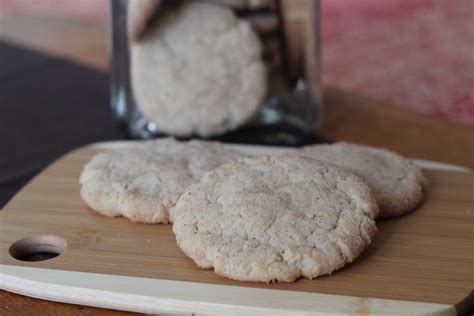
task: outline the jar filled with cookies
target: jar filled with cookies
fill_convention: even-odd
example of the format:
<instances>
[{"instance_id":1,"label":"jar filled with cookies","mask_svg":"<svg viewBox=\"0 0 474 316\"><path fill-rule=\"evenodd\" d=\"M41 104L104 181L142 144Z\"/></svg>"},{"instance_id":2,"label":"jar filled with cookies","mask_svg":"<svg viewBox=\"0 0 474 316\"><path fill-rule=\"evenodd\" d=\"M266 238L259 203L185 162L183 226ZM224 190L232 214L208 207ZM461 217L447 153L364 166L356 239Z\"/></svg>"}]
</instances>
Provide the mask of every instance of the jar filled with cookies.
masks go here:
<instances>
[{"instance_id":1,"label":"jar filled with cookies","mask_svg":"<svg viewBox=\"0 0 474 316\"><path fill-rule=\"evenodd\" d=\"M313 141L322 120L320 22L320 0L211 0L193 1L163 0L111 0L111 39L110 44L111 66L111 102L114 115L132 138L152 138L167 135L179 138L207 138L241 143L298 145Z\"/></svg>"}]
</instances>

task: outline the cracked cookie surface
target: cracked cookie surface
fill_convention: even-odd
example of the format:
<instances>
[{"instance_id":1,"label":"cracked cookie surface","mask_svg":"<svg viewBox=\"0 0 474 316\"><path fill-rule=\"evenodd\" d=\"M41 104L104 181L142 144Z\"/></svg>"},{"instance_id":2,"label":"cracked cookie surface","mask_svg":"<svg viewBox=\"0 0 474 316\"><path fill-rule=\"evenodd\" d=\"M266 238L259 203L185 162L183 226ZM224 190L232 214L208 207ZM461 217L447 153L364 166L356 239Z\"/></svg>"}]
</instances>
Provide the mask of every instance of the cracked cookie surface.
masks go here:
<instances>
[{"instance_id":1,"label":"cracked cookie surface","mask_svg":"<svg viewBox=\"0 0 474 316\"><path fill-rule=\"evenodd\" d=\"M314 145L305 147L297 153L343 168L363 178L369 185L373 191L380 208L379 218L398 216L405 214L415 209L423 199L423 189L427 184L427 180L423 175L421 169L405 158L389 150L354 144L341 142L330 145Z\"/></svg>"},{"instance_id":2,"label":"cracked cookie surface","mask_svg":"<svg viewBox=\"0 0 474 316\"><path fill-rule=\"evenodd\" d=\"M237 18L231 10L222 6L203 3L186 3L177 8L164 10L158 20L140 40L131 44L131 75L135 101L145 117L155 123L160 130L172 135L183 136L197 135L204 136L216 135L236 128L251 119L256 113L266 94L267 82L266 70L261 55L261 42L248 22Z\"/></svg>"},{"instance_id":3,"label":"cracked cookie surface","mask_svg":"<svg viewBox=\"0 0 474 316\"><path fill-rule=\"evenodd\" d=\"M358 177L339 168L327 165L310 158L288 155L283 156L246 158L222 166L205 174L201 182L192 185L183 194L176 205L173 229L179 246L201 268L213 268L218 275L242 281L269 282L275 281L290 282L302 276L312 278L331 273L356 259L370 243L376 231L374 218L378 212L377 204L368 186Z\"/></svg>"},{"instance_id":4,"label":"cracked cookie surface","mask_svg":"<svg viewBox=\"0 0 474 316\"><path fill-rule=\"evenodd\" d=\"M80 178L82 198L90 208L104 215L112 217L123 216L135 222L150 223L166 223L171 221L172 209L179 197L188 186L199 181L205 172L244 156L239 152L216 142L195 141L185 142L179 142L170 138L148 141L131 144L123 148L105 151L94 156L84 168Z\"/></svg>"}]
</instances>

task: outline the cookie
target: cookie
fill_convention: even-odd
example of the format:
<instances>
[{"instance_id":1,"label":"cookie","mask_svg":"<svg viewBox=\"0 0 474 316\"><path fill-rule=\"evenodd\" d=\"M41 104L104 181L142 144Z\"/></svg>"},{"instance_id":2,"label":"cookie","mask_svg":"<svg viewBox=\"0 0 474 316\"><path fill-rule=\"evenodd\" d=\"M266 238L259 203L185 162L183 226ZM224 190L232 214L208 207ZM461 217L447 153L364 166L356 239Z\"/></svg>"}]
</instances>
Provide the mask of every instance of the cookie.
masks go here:
<instances>
[{"instance_id":1,"label":"cookie","mask_svg":"<svg viewBox=\"0 0 474 316\"><path fill-rule=\"evenodd\" d=\"M244 156L240 152L230 149L219 143L199 141L181 142L169 138L167 139L141 142L122 148L103 152L95 155L84 168L80 178L82 198L90 208L104 215L112 217L123 216L135 222L148 223L167 223L171 221L172 209L179 197L189 185L199 181L205 172L213 169L224 163L229 162Z\"/></svg>"},{"instance_id":2,"label":"cookie","mask_svg":"<svg viewBox=\"0 0 474 316\"><path fill-rule=\"evenodd\" d=\"M383 218L397 216L405 214L415 209L423 199L423 189L427 184L427 180L423 175L421 169L408 160L397 154L388 150L376 148L372 147L340 142L332 145L314 145L303 148L299 153L306 156L341 167L363 178L369 185L373 191L380 208L379 218Z\"/></svg>"},{"instance_id":3,"label":"cookie","mask_svg":"<svg viewBox=\"0 0 474 316\"><path fill-rule=\"evenodd\" d=\"M266 71L261 56L261 43L248 22L237 18L231 10L223 6L201 3L186 3L177 7L164 10L157 21L140 40L131 44L131 72L133 93L137 106L147 119L155 123L160 131L177 136L188 136L193 135L208 136L220 134L234 129L248 121L256 114L266 95L267 85Z\"/></svg>"},{"instance_id":4,"label":"cookie","mask_svg":"<svg viewBox=\"0 0 474 316\"><path fill-rule=\"evenodd\" d=\"M222 166L207 173L200 182L189 187L176 204L173 228L179 248L202 268L214 268L215 273L235 280L262 282L291 282L302 276L312 279L332 272L355 260L370 243L376 232L374 217L378 214L377 204L368 186L358 177L342 169L330 166L307 157L285 156L245 158Z\"/></svg>"}]
</instances>

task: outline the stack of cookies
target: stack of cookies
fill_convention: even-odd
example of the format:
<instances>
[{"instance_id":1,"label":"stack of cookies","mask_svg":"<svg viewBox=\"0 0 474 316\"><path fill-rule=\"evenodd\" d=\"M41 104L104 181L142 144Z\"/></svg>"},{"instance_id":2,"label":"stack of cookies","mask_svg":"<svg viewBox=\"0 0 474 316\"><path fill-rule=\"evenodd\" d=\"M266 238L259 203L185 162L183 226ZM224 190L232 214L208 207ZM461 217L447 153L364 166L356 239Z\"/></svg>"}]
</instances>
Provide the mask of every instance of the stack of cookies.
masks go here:
<instances>
[{"instance_id":1,"label":"stack of cookies","mask_svg":"<svg viewBox=\"0 0 474 316\"><path fill-rule=\"evenodd\" d=\"M260 282L291 282L302 276L310 279L331 273L354 261L370 244L377 232L375 218L399 216L414 210L423 199L423 188L428 184L420 169L403 157L387 150L346 143L308 146L280 156L250 156L217 142L196 141L180 142L170 138L139 142L120 148L99 153L85 166L80 178L82 198L91 209L110 217L124 216L136 223L172 223L177 243L186 255L202 268L213 268L217 274L236 280Z\"/></svg>"},{"instance_id":2,"label":"stack of cookies","mask_svg":"<svg viewBox=\"0 0 474 316\"><path fill-rule=\"evenodd\" d=\"M254 118L267 98L282 92L289 87L293 87L305 68L318 70L312 58L303 59L305 39L300 38L300 27L316 32L313 25L301 25L301 7L294 5L303 1L255 0L213 0L191 1L129 0L127 21L129 37L131 85L135 103L146 119L154 123L161 132L181 137L197 136L206 137L222 134L236 129ZM305 75L311 84L312 71L306 71ZM309 33L308 40L315 40L315 36ZM306 56L313 56L312 52L307 52Z\"/></svg>"}]
</instances>

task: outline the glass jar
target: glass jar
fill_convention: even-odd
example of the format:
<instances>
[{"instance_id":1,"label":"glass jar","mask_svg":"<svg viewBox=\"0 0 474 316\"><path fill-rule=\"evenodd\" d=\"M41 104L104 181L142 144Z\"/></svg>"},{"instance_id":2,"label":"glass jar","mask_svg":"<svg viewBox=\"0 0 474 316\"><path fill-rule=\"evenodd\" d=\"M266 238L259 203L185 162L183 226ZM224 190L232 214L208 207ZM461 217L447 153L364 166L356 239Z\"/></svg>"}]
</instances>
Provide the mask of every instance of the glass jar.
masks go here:
<instances>
[{"instance_id":1,"label":"glass jar","mask_svg":"<svg viewBox=\"0 0 474 316\"><path fill-rule=\"evenodd\" d=\"M164 129L156 122L144 115L141 107L136 102L136 97L131 76L131 46L135 44L130 35L129 6L132 1L151 1L149 0L111 0L111 38L110 49L111 103L114 116L122 125L131 138L147 139L167 135L183 138L206 138L232 142L277 145L299 145L317 141L317 133L322 121L321 68L320 19L320 0L262 0L258 1L248 0L246 7L245 1L213 0L199 1L214 3L209 5L227 6L239 3L240 7L232 8L238 19L244 19L248 21L262 46L262 62L265 66L266 82L265 97L258 102L258 107L251 116L226 130L202 134L194 133L184 135ZM161 14L167 10L177 10L178 1L173 1L174 5L168 9L164 4L146 27L151 28L159 28ZM182 123L179 116L168 122L172 125ZM159 94L160 83L151 83ZM179 87L182 82L175 78L174 85ZM159 66L155 71L159 77L160 71ZM161 111L158 102L156 111ZM207 76L213 77L211 70ZM176 93L182 93L182 87ZM213 93L211 86L208 93ZM194 104L189 104L191 110ZM212 116L212 110L207 115Z\"/></svg>"}]
</instances>

